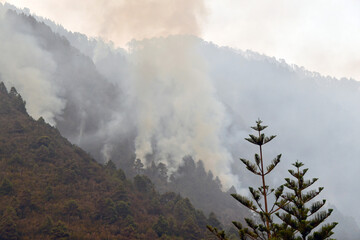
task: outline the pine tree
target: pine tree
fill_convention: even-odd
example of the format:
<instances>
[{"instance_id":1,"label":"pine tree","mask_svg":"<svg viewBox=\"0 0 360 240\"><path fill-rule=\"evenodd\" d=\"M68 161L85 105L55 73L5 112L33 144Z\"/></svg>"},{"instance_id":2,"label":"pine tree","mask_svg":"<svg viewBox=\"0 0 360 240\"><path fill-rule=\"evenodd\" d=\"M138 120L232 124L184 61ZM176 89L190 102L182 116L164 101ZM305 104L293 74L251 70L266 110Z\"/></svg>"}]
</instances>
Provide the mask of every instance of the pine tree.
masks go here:
<instances>
[{"instance_id":1,"label":"pine tree","mask_svg":"<svg viewBox=\"0 0 360 240\"><path fill-rule=\"evenodd\" d=\"M144 170L144 165L141 161L140 159L136 159L134 162L133 168L136 174L138 175L143 174Z\"/></svg>"},{"instance_id":2,"label":"pine tree","mask_svg":"<svg viewBox=\"0 0 360 240\"><path fill-rule=\"evenodd\" d=\"M0 186L0 196L9 195L14 191L12 183L6 178L4 178Z\"/></svg>"},{"instance_id":3,"label":"pine tree","mask_svg":"<svg viewBox=\"0 0 360 240\"><path fill-rule=\"evenodd\" d=\"M243 158L240 159L245 165L248 170L261 178L261 186L256 189L249 187L250 195L251 193L252 200L247 197L237 194L231 194L234 198L257 215L261 219L259 223L249 218L245 218L248 227L243 227L240 222L232 222L238 230L241 239L270 239L274 231L274 226L272 216L279 209L278 205L281 206L285 203L279 199L282 194L285 187L281 186L276 189L270 189L268 185L266 185L266 177L277 165L280 162L281 154L277 155L268 166L264 167L265 164L263 156L263 151L262 146L274 139L276 136L267 137L262 132L267 126L261 125L262 121L258 120L255 127L250 127L257 132L258 136L250 134L248 138L244 138L249 142L259 147L259 153L255 153L255 163ZM210 226L207 228L216 235L220 239L227 239L224 232ZM268 199L269 195L273 193L274 195L274 203L270 206Z\"/></svg>"},{"instance_id":4,"label":"pine tree","mask_svg":"<svg viewBox=\"0 0 360 240\"><path fill-rule=\"evenodd\" d=\"M274 158L272 162L265 168L262 151L262 146L276 137L274 136L267 137L261 132L268 126L262 126L260 119L252 129L258 132L258 136L250 135L246 140L254 144L259 146L259 154L255 154L255 164L245 159L240 159L245 165L248 170L254 174L261 177L262 184L257 190L249 186L252 200L244 196L237 194L231 194L234 198L258 216L258 220L254 220L249 218L245 218L248 227L243 227L241 223L233 221L233 223L238 230L239 235L242 240L248 239L259 240L327 240L333 233L332 231L337 224L336 222L323 225L321 229L311 234L312 231L322 223L330 216L332 210L317 212L325 205L325 200L313 202L308 209L306 205L324 190L321 186L317 191L313 190L306 192L303 191L316 182L317 178L310 180L304 180L304 176L309 169L300 170L304 163L298 162L295 163L296 171L289 170L290 174L297 180L285 179L285 183L276 189L271 189L267 186L265 177L275 168L280 161L281 154ZM206 226L219 240L229 240L224 231L212 226ZM272 193L274 194L273 203L270 209L268 202L268 196ZM274 214L282 220L282 224L274 223L272 215ZM289 193L283 193L285 187L293 191Z\"/></svg>"},{"instance_id":5,"label":"pine tree","mask_svg":"<svg viewBox=\"0 0 360 240\"><path fill-rule=\"evenodd\" d=\"M318 190L312 190L305 192L304 190L314 184L319 179L315 178L311 180L304 180L304 176L308 170L307 168L302 170L299 169L305 164L298 161L292 165L297 169L288 171L295 179L286 178L285 187L292 191L281 196L284 201L288 202L288 204L278 206L286 213L275 213L283 222L282 229L279 235L284 239L309 240L324 240L329 238L333 234L332 230L338 224L335 222L323 225L321 229L310 235L312 231L322 223L330 216L332 210L318 212L325 205L326 200L312 202L311 204L309 202L319 195L323 188L319 186ZM305 206L309 203L310 207ZM296 234L301 236L295 237Z\"/></svg>"},{"instance_id":6,"label":"pine tree","mask_svg":"<svg viewBox=\"0 0 360 240\"><path fill-rule=\"evenodd\" d=\"M258 120L255 127L250 127L257 132L258 136L250 134L248 138L244 138L249 142L259 147L259 154L255 153L255 164L246 159L241 158L240 160L244 163L247 169L254 174L261 177L261 186L256 189L249 187L250 194L253 200L238 194L230 194L243 205L258 215L261 223L258 223L251 219L245 218L248 227L243 227L241 223L237 222L232 223L238 228L240 236L243 240L247 236L254 239L260 238L261 239L270 239L273 233L273 223L272 214L279 210L277 205L281 206L285 203L279 200L284 188L282 185L276 189L270 189L268 185L266 185L266 176L275 168L280 161L281 157L281 154L277 155L267 167L264 167L265 163L263 156L263 151L262 146L277 137L273 135L267 138L262 132L267 126L261 125L262 121ZM270 208L268 197L272 192L274 195L274 202Z\"/></svg>"},{"instance_id":7,"label":"pine tree","mask_svg":"<svg viewBox=\"0 0 360 240\"><path fill-rule=\"evenodd\" d=\"M0 239L3 240L15 240L19 239L19 234L17 229L17 225L15 221L16 217L16 213L14 209L10 207L8 207L5 211L3 215L0 219Z\"/></svg>"}]
</instances>

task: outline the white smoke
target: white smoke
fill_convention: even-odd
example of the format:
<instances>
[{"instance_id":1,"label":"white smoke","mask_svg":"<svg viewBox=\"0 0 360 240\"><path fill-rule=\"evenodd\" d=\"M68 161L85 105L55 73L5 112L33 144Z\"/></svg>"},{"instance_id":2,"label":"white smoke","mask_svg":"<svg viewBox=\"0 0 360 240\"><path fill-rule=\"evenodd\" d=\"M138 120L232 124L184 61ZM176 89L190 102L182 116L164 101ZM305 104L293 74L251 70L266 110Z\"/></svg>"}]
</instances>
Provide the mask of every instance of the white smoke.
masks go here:
<instances>
[{"instance_id":1,"label":"white smoke","mask_svg":"<svg viewBox=\"0 0 360 240\"><path fill-rule=\"evenodd\" d=\"M136 153L137 157L145 160L147 155L156 154L157 159L166 163L172 170L176 170L185 155L190 155L197 159L206 160L206 167L213 170L216 175L222 176L227 185L237 183L236 178L232 178L232 174L230 168L232 160L231 155L221 143L221 135L226 127L226 113L223 105L218 99L216 90L212 84L207 70L206 61L198 51L199 47L199 42L197 38L184 36L185 37L164 38L134 42L130 46L130 58L133 68L132 87L130 91L134 102L137 119L137 129L138 133L135 141Z\"/></svg>"},{"instance_id":2,"label":"white smoke","mask_svg":"<svg viewBox=\"0 0 360 240\"><path fill-rule=\"evenodd\" d=\"M6 86L9 87L14 86L22 95L27 102L27 111L35 118L42 116L48 123L55 125L54 115L60 114L65 105L65 101L57 97L59 89L51 82L51 78L56 66L50 54L40 48L36 39L24 33L18 32L13 30L13 22L9 19L5 19L6 10L0 6L0 67L0 75Z\"/></svg>"}]
</instances>

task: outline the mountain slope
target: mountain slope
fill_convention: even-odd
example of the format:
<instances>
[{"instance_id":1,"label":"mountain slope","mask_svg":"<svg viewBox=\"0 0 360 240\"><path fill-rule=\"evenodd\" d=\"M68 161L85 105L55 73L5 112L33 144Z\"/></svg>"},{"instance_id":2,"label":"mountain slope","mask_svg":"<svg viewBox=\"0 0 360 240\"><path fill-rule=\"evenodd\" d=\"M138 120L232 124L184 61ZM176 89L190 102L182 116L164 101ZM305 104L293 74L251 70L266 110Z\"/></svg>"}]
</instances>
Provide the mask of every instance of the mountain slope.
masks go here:
<instances>
[{"instance_id":1,"label":"mountain slope","mask_svg":"<svg viewBox=\"0 0 360 240\"><path fill-rule=\"evenodd\" d=\"M9 93L1 82L0 89L0 213L2 217L0 223L0 239L137 239L182 239L203 239L207 234L206 225L215 221L213 215L210 221L187 200L174 193L159 194L154 190L153 185L148 178L139 175L135 177L133 182L126 179L124 172L110 162L105 167L99 164L81 149L70 143L59 134L58 130L45 123L42 118L36 121L29 117L25 109L25 103L13 87Z\"/></svg>"}]
</instances>

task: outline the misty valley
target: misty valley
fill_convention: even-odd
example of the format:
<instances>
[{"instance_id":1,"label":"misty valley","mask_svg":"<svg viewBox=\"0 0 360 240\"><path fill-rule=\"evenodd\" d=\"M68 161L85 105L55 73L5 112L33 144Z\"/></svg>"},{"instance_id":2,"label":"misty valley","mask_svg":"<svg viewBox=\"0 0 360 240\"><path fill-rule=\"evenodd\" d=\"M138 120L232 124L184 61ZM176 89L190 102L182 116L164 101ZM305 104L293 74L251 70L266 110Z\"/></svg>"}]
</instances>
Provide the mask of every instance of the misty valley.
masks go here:
<instances>
[{"instance_id":1,"label":"misty valley","mask_svg":"<svg viewBox=\"0 0 360 240\"><path fill-rule=\"evenodd\" d=\"M28 10L0 3L0 240L14 239L147 239L197 240L202 239L327 239L358 240L360 235L360 209L356 208L359 177L356 156L360 155L359 141L357 131L360 120L360 83L353 79L338 79L320 74L253 51L222 47L192 35L176 34L130 41L126 48L117 47L111 42L70 31L49 19L30 14Z\"/></svg>"}]
</instances>

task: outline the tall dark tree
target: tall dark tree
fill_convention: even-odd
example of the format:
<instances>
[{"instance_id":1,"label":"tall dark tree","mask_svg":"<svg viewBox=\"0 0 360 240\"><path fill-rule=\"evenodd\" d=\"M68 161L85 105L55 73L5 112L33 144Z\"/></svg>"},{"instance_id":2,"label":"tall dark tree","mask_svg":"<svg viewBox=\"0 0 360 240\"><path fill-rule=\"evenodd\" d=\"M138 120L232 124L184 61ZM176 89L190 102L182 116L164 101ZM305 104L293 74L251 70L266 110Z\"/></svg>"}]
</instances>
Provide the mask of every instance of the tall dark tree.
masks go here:
<instances>
[{"instance_id":1,"label":"tall dark tree","mask_svg":"<svg viewBox=\"0 0 360 240\"><path fill-rule=\"evenodd\" d=\"M258 136L252 135L245 140L259 146L259 154L255 154L255 164L245 159L240 159L245 165L248 170L261 178L262 184L258 189L248 187L251 194L252 200L244 196L237 194L231 194L234 198L257 215L258 219L254 220L253 219L245 218L248 227L243 227L240 222L232 222L238 230L239 235L242 240L250 239L257 240L326 240L333 234L332 230L338 223L326 224L319 230L310 235L312 231L322 223L330 216L332 210L317 212L325 205L325 200L314 202L309 207L305 206L321 192L323 188L306 192L303 191L317 181L317 177L311 180L304 180L304 176L309 169L299 170L304 165L300 162L295 163L296 170L289 170L290 174L297 180L285 179L286 183L276 189L270 189L266 182L265 176L269 174L277 165L280 162L281 154L274 158L270 164L265 168L265 164L263 159L262 146L276 137L274 136L267 137L261 132L268 126L262 126L259 119L256 126L251 128L258 132ZM210 231L220 240L228 240L224 231L212 226L207 226ZM282 221L282 224L275 223L273 219L274 212ZM272 193L274 194L273 203L269 208L268 196ZM288 193L284 193L284 186L293 192Z\"/></svg>"},{"instance_id":2,"label":"tall dark tree","mask_svg":"<svg viewBox=\"0 0 360 240\"><path fill-rule=\"evenodd\" d=\"M8 207L5 211L3 215L0 220L0 239L7 240L15 240L19 239L19 235L15 221L16 217L16 213L14 209L10 207Z\"/></svg>"},{"instance_id":3,"label":"tall dark tree","mask_svg":"<svg viewBox=\"0 0 360 240\"><path fill-rule=\"evenodd\" d=\"M136 174L138 175L143 174L144 170L144 165L141 161L140 159L136 159L134 162L133 168Z\"/></svg>"},{"instance_id":4,"label":"tall dark tree","mask_svg":"<svg viewBox=\"0 0 360 240\"><path fill-rule=\"evenodd\" d=\"M6 178L4 178L0 186L0 196L7 195L8 195L12 194L14 190L13 188L13 184Z\"/></svg>"},{"instance_id":5,"label":"tall dark tree","mask_svg":"<svg viewBox=\"0 0 360 240\"><path fill-rule=\"evenodd\" d=\"M282 194L285 187L281 186L276 189L271 189L266 183L266 177L277 165L280 162L281 154L277 155L270 164L265 167L265 162L263 156L263 145L269 142L277 136L274 135L267 137L262 131L268 127L260 124L262 124L262 120L258 120L255 127L250 127L257 132L257 136L250 134L248 138L244 138L249 142L259 147L259 153L256 153L254 157L255 163L243 158L240 159L245 165L248 170L261 178L261 186L256 189L249 187L249 190L251 194L252 200L244 196L237 194L230 194L243 205L258 215L260 222L255 222L253 219L245 218L248 227L243 227L240 222L232 222L238 228L240 237L245 240L247 236L253 239L270 239L273 234L274 228L272 214L279 210L277 205L281 206L285 203L279 199ZM269 204L269 195L273 193L274 195L274 200L272 205Z\"/></svg>"},{"instance_id":6,"label":"tall dark tree","mask_svg":"<svg viewBox=\"0 0 360 240\"><path fill-rule=\"evenodd\" d=\"M283 213L275 213L284 223L280 235L282 239L311 240L324 240L329 238L333 233L332 231L337 224L336 222L324 225L317 231L312 234L310 233L322 223L330 216L332 209L325 211L319 211L325 204L327 200L317 201L310 203L315 197L319 195L323 188L319 186L318 190L312 190L305 192L306 189L315 183L319 179L315 178L308 180L304 180L304 175L308 172L308 168L301 170L301 168L304 164L298 161L292 165L297 169L293 170L289 170L289 172L295 179L286 178L285 187L292 191L281 196L288 204L279 207L285 212ZM306 206L310 204L310 208Z\"/></svg>"}]
</instances>

